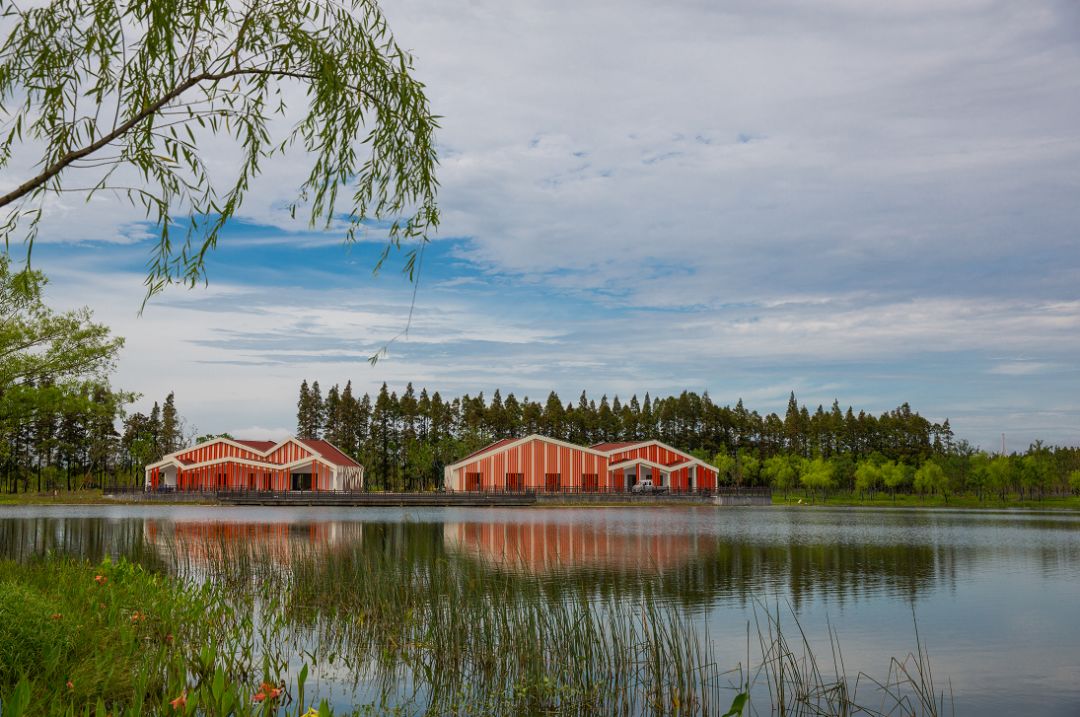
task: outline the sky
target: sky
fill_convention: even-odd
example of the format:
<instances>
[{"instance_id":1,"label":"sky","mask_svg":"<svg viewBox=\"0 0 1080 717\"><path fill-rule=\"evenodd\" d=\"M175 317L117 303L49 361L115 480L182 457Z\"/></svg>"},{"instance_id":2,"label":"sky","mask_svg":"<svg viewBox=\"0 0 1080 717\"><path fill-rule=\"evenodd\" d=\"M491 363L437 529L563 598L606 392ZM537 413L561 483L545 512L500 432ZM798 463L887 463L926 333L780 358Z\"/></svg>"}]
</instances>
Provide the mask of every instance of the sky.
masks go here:
<instances>
[{"instance_id":1,"label":"sky","mask_svg":"<svg viewBox=\"0 0 1080 717\"><path fill-rule=\"evenodd\" d=\"M88 305L126 341L113 383L142 394L137 411L175 390L180 411L198 430L253 438L282 436L294 428L298 384L303 379L375 392L384 381L399 392L408 381L451 396L501 391L543 400L551 389L573 402L584 388L594 398L707 390L716 402L781 413L792 390L802 402L881 412L906 402L932 420L949 419L957 436L987 448L1023 449L1034 440L1080 445L1080 6L1071 0L907 0L903 3L787 0L565 2L390 0L381 3L399 42L412 52L442 127L438 133L441 227L425 251L411 327L374 367L365 359L405 328L414 287L391 265L373 277L380 233L345 248L339 233L313 231L283 210L302 180L302 155L268 164L208 264L209 286L168 290L138 315L152 234L135 212L102 195L87 205L71 198L51 202L33 258L50 279L48 298L57 307ZM234 147L207 147L218 170L228 171ZM4 187L18 180L14 167L0 174Z\"/></svg>"}]
</instances>

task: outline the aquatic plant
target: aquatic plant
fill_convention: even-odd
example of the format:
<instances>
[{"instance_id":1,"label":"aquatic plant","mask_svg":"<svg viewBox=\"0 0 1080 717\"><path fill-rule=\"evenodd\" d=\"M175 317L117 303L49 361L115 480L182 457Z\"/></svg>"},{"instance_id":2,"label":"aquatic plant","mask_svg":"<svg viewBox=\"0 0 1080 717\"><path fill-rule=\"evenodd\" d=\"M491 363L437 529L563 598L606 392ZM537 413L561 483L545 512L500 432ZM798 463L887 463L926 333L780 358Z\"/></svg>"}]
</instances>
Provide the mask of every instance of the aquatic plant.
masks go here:
<instances>
[{"instance_id":1,"label":"aquatic plant","mask_svg":"<svg viewBox=\"0 0 1080 717\"><path fill-rule=\"evenodd\" d=\"M894 660L884 680L847 676L835 634L830 631L833 664L826 670L795 618L781 622L779 611L757 610L755 650L748 630L745 662L720 665L713 640L686 610L666 600L653 581L644 580L638 593L608 592L591 584L485 568L482 564L421 546L404 555L388 544L354 544L327 552L302 541L271 552L255 543L203 540L196 544L167 543L153 565L170 565L169 575L126 561L92 564L53 556L24 562L0 562L0 587L21 599L0 605L0 683L3 717L29 715L330 715L329 702L312 703L305 692L309 676L346 688L353 697L337 700L338 714L561 715L909 714L935 716L944 712L922 643L907 660Z\"/></svg>"}]
</instances>

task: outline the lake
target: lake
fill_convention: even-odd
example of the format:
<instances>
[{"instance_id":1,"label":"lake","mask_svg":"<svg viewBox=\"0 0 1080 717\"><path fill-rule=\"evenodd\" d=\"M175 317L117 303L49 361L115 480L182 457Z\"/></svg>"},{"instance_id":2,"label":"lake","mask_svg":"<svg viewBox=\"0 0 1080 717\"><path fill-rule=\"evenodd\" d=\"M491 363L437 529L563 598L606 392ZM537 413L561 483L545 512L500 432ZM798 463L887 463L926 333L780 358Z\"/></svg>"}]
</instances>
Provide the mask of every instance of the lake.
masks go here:
<instances>
[{"instance_id":1,"label":"lake","mask_svg":"<svg viewBox=\"0 0 1080 717\"><path fill-rule=\"evenodd\" d=\"M188 570L213 561L213 546L256 543L286 563L291 553L316 550L330 564L344 551L375 551L405 562L434 552L492 574L526 575L541 581L557 600L561 589L633 602L646 592L687 616L699 637L712 643L717 659L733 668L746 660L748 634L754 636L766 610L779 611L785 621L794 615L818 654L830 657L829 626L834 630L849 677L860 671L884 679L891 661L916 650L916 629L931 660L937 687L951 693L958 715L1080 715L1080 622L1074 613L1080 603L1080 516L1060 513L794 508L732 508L692 507L468 509L244 508L177 506L0 506L0 557L22 559L51 550L99 560L105 555L161 555L167 570L180 549ZM326 671L318 688L341 704L351 701L355 688Z\"/></svg>"}]
</instances>

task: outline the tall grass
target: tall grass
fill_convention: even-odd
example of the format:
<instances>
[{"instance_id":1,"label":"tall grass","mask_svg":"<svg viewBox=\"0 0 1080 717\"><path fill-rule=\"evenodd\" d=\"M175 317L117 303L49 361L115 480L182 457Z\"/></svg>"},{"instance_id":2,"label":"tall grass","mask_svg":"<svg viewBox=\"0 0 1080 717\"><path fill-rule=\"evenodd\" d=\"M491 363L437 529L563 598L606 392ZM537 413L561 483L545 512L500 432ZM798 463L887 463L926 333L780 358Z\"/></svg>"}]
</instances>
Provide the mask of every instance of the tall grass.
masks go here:
<instances>
[{"instance_id":1,"label":"tall grass","mask_svg":"<svg viewBox=\"0 0 1080 717\"><path fill-rule=\"evenodd\" d=\"M27 706L12 714L74 715L104 710L113 714L300 715L312 706L305 691L309 675L321 684L352 696L336 700L338 712L449 715L569 715L902 714L935 716L943 712L921 642L912 660L895 661L880 683L865 677L847 678L835 639L831 670L822 667L795 620L796 640L790 643L778 612L759 610L754 643L748 639L745 663L720 665L713 640L686 611L657 595L656 586L645 580L635 595L607 592L584 583L488 569L480 563L430 550L401 551L354 544L327 552L299 541L286 551L267 551L256 543L205 540L198 544L165 543L152 564L168 567L169 577L127 562L97 566L52 557L27 563L0 562L0 585L28 594L0 615L0 694L6 709L27 693ZM266 682L285 690L273 703L254 700ZM70 612L74 630L60 630L52 613ZM169 703L184 693L188 703L177 711ZM75 688L65 686L69 675L79 676Z\"/></svg>"}]
</instances>

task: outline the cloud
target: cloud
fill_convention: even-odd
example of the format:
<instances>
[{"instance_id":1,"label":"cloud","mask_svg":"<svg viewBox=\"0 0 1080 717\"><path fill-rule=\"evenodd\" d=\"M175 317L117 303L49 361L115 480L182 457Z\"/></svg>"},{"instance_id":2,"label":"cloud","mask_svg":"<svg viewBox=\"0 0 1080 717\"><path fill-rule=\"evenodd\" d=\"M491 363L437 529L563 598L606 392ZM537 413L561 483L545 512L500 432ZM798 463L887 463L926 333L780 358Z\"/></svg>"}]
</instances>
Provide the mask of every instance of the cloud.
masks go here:
<instances>
[{"instance_id":1,"label":"cloud","mask_svg":"<svg viewBox=\"0 0 1080 717\"><path fill-rule=\"evenodd\" d=\"M751 408L781 410L791 388L808 400L885 410L904 400L984 443L1006 428L1076 443L1080 418L1057 398L1080 391L1075 365L1080 331L1080 253L1076 249L1080 96L1080 15L1072 2L1003 3L986 0L876 4L854 0L701 2L476 0L464 5L406 0L385 7L400 42L413 50L443 127L439 134L442 227L427 258L412 330L374 370L362 358L404 327L412 291L393 272L367 277L381 229L348 252L337 248L341 232L315 232L283 210L302 180L305 159L296 153L269 163L212 260L210 288L191 294L170 293L136 321L141 265L148 249L142 217L116 201L56 202L41 237L57 249L39 259L68 303L91 303L130 339L120 368L124 383L153 397L180 385L201 426L288 425L300 377L355 381L365 389L412 380L451 393L509 387L521 394L634 393L710 389L724 403L745 396ZM223 142L208 145L219 174L236 165L236 149ZM97 252L105 259L100 268L85 262Z\"/></svg>"},{"instance_id":2,"label":"cloud","mask_svg":"<svg viewBox=\"0 0 1080 717\"><path fill-rule=\"evenodd\" d=\"M1003 362L995 365L986 370L988 373L1008 376L1025 376L1042 373L1059 368L1058 364L1021 359Z\"/></svg>"}]
</instances>

